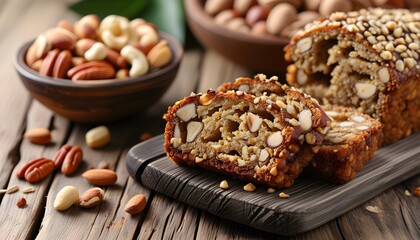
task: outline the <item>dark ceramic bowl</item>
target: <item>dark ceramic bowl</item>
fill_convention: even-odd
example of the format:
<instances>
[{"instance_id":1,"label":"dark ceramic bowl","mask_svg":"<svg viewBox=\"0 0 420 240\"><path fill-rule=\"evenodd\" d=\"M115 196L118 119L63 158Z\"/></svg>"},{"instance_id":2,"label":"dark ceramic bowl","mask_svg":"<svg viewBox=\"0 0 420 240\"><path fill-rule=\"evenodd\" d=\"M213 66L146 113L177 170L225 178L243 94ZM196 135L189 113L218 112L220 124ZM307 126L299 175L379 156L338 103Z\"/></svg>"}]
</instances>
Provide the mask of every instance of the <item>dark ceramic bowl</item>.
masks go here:
<instances>
[{"instance_id":1,"label":"dark ceramic bowl","mask_svg":"<svg viewBox=\"0 0 420 240\"><path fill-rule=\"evenodd\" d=\"M74 83L70 80L66 79L55 79L48 77L41 76L35 71L28 67L25 62L24 57L32 41L25 43L18 51L15 63L15 67L24 85L34 98L56 113L74 121L89 123L103 123L118 120L130 115L137 114L154 104L166 91L173 81L177 73L183 53L183 49L176 39L168 34L160 32L162 39L166 39L173 53L173 58L169 64L160 70L153 72L137 78L130 78L118 80L104 80L86 81L86 83L80 84Z\"/></svg>"},{"instance_id":2,"label":"dark ceramic bowl","mask_svg":"<svg viewBox=\"0 0 420 240\"><path fill-rule=\"evenodd\" d=\"M205 0L184 0L187 19L192 32L196 37L206 48L214 50L223 56L251 70L278 74L282 74L286 72L286 64L284 58L284 53L283 48L288 44L289 39L285 37L279 38L266 36L266 37L256 36L231 30L214 23L213 18L204 11L204 7Z\"/></svg>"}]
</instances>

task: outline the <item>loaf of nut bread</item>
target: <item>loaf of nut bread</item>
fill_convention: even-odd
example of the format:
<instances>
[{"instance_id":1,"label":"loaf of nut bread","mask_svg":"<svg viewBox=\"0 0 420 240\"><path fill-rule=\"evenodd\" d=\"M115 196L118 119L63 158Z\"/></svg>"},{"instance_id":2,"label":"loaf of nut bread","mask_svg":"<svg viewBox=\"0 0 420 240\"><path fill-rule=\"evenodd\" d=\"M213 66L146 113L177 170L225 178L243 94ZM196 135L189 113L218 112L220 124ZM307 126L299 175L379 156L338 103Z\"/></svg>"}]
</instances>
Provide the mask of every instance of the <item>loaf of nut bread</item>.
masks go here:
<instances>
[{"instance_id":1,"label":"loaf of nut bread","mask_svg":"<svg viewBox=\"0 0 420 240\"><path fill-rule=\"evenodd\" d=\"M239 91L218 92L211 90L203 94L197 94L187 97L168 108L168 112L163 116L167 121L165 132L165 141L164 146L168 156L178 164L185 164L193 166L198 166L250 182L259 183L278 188L290 187L301 172L303 167L308 165L314 154L312 150L322 143L330 119L314 100L298 91L285 86L280 86L281 94L274 99L267 96L258 97Z\"/></svg>"},{"instance_id":2,"label":"loaf of nut bread","mask_svg":"<svg viewBox=\"0 0 420 240\"><path fill-rule=\"evenodd\" d=\"M383 124L384 144L388 144L420 130L420 68L419 64L420 44L420 12L413 12L403 9L387 9L374 8L347 13L337 12L325 19L316 21L308 25L294 37L285 49L285 59L294 63L288 66L287 80L289 84L296 87L318 99L324 104L329 104L352 107L378 120Z\"/></svg>"},{"instance_id":3,"label":"loaf of nut bread","mask_svg":"<svg viewBox=\"0 0 420 240\"><path fill-rule=\"evenodd\" d=\"M311 173L317 177L323 178L335 183L345 183L353 179L358 171L362 169L368 161L372 159L374 154L380 146L382 141L382 126L380 122L365 114L363 114L352 108L332 106L321 106L323 109L332 120L325 138L321 146L312 149L315 154L307 169ZM234 82L226 83L219 87L219 91L243 91L256 96L273 96L281 92L281 85L276 81L266 80L263 75L257 75L255 79L247 78L239 78Z\"/></svg>"}]
</instances>

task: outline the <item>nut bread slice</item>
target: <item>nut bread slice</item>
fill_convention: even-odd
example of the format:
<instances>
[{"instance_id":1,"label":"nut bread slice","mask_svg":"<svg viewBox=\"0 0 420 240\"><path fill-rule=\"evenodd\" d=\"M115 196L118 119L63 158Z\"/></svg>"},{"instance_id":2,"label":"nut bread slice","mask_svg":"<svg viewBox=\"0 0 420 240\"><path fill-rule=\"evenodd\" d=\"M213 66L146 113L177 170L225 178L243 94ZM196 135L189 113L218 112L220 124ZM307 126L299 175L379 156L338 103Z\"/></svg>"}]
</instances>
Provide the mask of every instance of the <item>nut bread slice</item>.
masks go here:
<instances>
[{"instance_id":1,"label":"nut bread slice","mask_svg":"<svg viewBox=\"0 0 420 240\"><path fill-rule=\"evenodd\" d=\"M167 112L164 116L167 122L165 130L165 141L164 146L169 158L182 165L198 166L248 181L259 183L278 188L290 187L301 172L303 167L308 165L314 154L311 149L319 146L323 140L330 119L322 110L316 102L299 91L291 89L287 86L280 86L281 95L277 96L277 103L264 96L258 97L238 91L218 92L210 90L206 93L189 96L169 107ZM288 106L287 109L279 106L283 105Z\"/></svg>"},{"instance_id":2,"label":"nut bread slice","mask_svg":"<svg viewBox=\"0 0 420 240\"><path fill-rule=\"evenodd\" d=\"M285 47L285 59L293 63L287 69L287 81L291 85L299 88L326 104L352 107L378 120L383 124L384 144L389 144L420 130L420 75L419 55L420 51L420 12L411 12L405 9L391 9L372 8L347 13L337 12L324 19L318 20L308 25L292 39L289 45Z\"/></svg>"},{"instance_id":3,"label":"nut bread slice","mask_svg":"<svg viewBox=\"0 0 420 240\"><path fill-rule=\"evenodd\" d=\"M316 152L308 167L309 172L318 177L323 178L335 183L345 183L353 179L358 171L362 169L368 161L372 159L374 154L380 147L382 140L382 124L378 121L365 114L363 114L352 108L333 106L321 106L323 109L332 120L325 138L321 146L312 149ZM257 75L256 79L246 78L239 78L234 82L226 83L219 87L219 91L243 91L256 96L274 96L281 92L280 84L276 81L268 80L262 75Z\"/></svg>"},{"instance_id":4,"label":"nut bread slice","mask_svg":"<svg viewBox=\"0 0 420 240\"><path fill-rule=\"evenodd\" d=\"M319 150L314 157L307 169L313 176L323 178L335 183L343 184L352 180L360 170L362 170L367 162L372 159L375 153L380 147L383 138L382 129L382 124L378 121L365 114L363 114L352 108L333 106L322 106L329 117L333 119L331 123L330 128Z\"/></svg>"}]
</instances>

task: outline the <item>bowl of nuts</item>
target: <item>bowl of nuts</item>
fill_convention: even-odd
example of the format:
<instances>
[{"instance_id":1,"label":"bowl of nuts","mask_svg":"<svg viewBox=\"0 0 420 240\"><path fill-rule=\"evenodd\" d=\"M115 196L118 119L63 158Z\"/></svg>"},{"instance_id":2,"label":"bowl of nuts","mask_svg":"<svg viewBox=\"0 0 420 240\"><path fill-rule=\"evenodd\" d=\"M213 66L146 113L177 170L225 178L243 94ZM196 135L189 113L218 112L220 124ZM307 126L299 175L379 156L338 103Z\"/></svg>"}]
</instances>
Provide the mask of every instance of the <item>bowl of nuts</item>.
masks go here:
<instances>
[{"instance_id":1,"label":"bowl of nuts","mask_svg":"<svg viewBox=\"0 0 420 240\"><path fill-rule=\"evenodd\" d=\"M183 53L183 48L177 40L168 34L160 31L152 24L140 19L129 20L121 16L111 15L101 20L95 15L88 15L83 17L74 24L64 20L60 21L57 26L48 30L41 34L37 38L22 45L18 51L15 61L15 67L24 85L33 97L56 113L74 121L89 123L103 123L118 120L146 109L155 103L162 96L173 81L177 73Z\"/></svg>"},{"instance_id":2,"label":"bowl of nuts","mask_svg":"<svg viewBox=\"0 0 420 240\"><path fill-rule=\"evenodd\" d=\"M286 71L286 66L283 49L294 35L307 24L337 11L342 11L346 12L371 7L386 7L391 8L412 7L411 1L374 1L336 0L213 0L184 0L188 23L194 35L204 46L217 52L221 55L251 70L272 73L276 75L283 75Z\"/></svg>"}]
</instances>

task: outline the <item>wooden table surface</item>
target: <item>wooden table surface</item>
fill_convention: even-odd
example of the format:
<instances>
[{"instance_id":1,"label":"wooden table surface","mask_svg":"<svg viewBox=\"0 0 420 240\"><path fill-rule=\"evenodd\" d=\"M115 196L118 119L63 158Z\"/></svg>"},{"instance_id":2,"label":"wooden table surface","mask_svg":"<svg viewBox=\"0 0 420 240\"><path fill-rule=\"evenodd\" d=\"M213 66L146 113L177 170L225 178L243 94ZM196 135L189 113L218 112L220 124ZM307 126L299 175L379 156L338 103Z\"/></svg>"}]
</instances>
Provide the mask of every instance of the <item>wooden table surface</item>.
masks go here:
<instances>
[{"instance_id":1,"label":"wooden table surface","mask_svg":"<svg viewBox=\"0 0 420 240\"><path fill-rule=\"evenodd\" d=\"M148 111L141 112L137 115L119 122L108 124L112 135L111 143L104 148L97 150L89 149L84 140L85 133L94 126L75 123L56 115L31 97L21 83L13 67L13 60L19 46L24 42L53 26L62 18L73 21L79 17L67 9L68 2L52 0L0 0L0 64L1 68L0 93L0 189L6 189L17 184L22 189L31 185L37 190L33 193L24 194L20 191L15 194L0 194L0 239L144 239L289 239L281 236L277 236L225 220L152 191L137 183L129 176L125 166L126 152L133 146L138 143L140 134L147 132L157 135L163 132L164 122L161 117L168 105L193 91L198 92L217 87L222 82L231 81L240 76L250 76L254 74L210 51L206 51L194 44L188 44L177 78L165 96ZM420 175L395 186L356 208L318 228L290 239L416 239L420 239L420 198L404 195L405 190L411 190L420 185ZM108 162L118 175L118 181L114 186L105 188L105 201L99 206L89 209L82 209L75 206L66 211L58 212L53 207L53 202L58 191L66 185L74 185L82 192L92 187L81 177L81 173L91 167L96 167L102 162ZM43 156L51 158L64 143L79 144L84 152L84 161L81 169L71 176L56 173L36 184L30 184L17 178L15 174L18 168L31 159ZM53 144L46 146L35 145L22 138L24 130L42 126L51 129L53 134ZM147 207L140 215L129 216L123 209L129 197L142 192L148 199ZM27 199L27 206L21 209L16 206L16 202L23 196ZM381 211L377 214L367 211L365 206L377 206Z\"/></svg>"}]
</instances>

